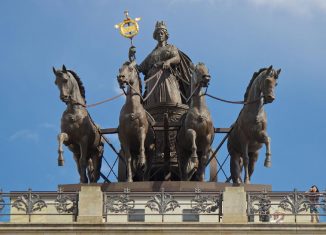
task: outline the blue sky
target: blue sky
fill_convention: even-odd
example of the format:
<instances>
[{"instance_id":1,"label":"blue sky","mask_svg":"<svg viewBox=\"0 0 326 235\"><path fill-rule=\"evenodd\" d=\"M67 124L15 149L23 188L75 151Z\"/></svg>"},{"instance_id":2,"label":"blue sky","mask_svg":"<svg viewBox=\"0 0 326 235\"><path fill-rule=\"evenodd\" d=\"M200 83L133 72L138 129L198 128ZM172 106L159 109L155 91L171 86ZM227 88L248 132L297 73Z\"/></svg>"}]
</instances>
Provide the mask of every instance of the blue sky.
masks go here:
<instances>
[{"instance_id":1,"label":"blue sky","mask_svg":"<svg viewBox=\"0 0 326 235\"><path fill-rule=\"evenodd\" d=\"M273 167L269 169L263 167L265 148L261 152L251 183L271 184L274 190L307 190L313 183L325 190L324 170L326 163L325 142L326 123L326 78L325 74L326 40L326 2L321 0L227 0L212 0L112 1L98 0L94 1L78 0L0 0L0 68L1 94L0 151L1 161L0 186L4 191L15 190L26 190L30 187L35 190L56 190L58 184L78 183L79 179L71 153L65 148L65 167L57 167L57 144L56 137L60 129L60 117L66 106L59 100L59 92L55 84L51 66L59 67L63 64L78 73L86 87L86 97L89 104L114 96L120 92L115 78L122 63L127 60L129 41L120 36L114 25L123 19L123 11L128 9L131 17L142 17L139 35L133 40L137 50L137 60L139 64L155 46L152 34L156 20L164 20L168 26L170 36L169 41L190 56L194 63L205 62L209 69L212 77L209 93L226 99L241 100L253 72L270 65L282 70L276 90L276 100L265 107L268 117L268 133L272 139ZM119 112L125 100L119 99L88 110L93 118L102 128L117 127ZM237 117L242 106L221 103L207 98L208 104L212 113L215 127L229 127ZM115 156L106 145L105 156L111 163ZM108 136L118 149L119 145L116 136ZM226 156L226 145L219 156L221 162ZM216 136L215 147L223 136ZM108 172L108 167L103 167L103 173ZM225 181L221 174L220 180Z\"/></svg>"}]
</instances>

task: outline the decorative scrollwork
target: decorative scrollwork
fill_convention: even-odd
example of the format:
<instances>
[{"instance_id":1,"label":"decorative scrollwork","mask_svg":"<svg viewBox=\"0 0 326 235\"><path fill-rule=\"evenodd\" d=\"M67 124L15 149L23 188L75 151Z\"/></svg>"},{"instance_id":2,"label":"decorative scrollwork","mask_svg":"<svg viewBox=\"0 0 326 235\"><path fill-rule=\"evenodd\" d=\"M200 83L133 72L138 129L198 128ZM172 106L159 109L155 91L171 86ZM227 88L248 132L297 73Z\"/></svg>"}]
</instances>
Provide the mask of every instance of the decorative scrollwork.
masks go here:
<instances>
[{"instance_id":1,"label":"decorative scrollwork","mask_svg":"<svg viewBox=\"0 0 326 235\"><path fill-rule=\"evenodd\" d=\"M5 202L2 196L2 192L3 194L2 188L0 191L0 212L4 209L5 205Z\"/></svg>"},{"instance_id":2,"label":"decorative scrollwork","mask_svg":"<svg viewBox=\"0 0 326 235\"><path fill-rule=\"evenodd\" d=\"M25 195L20 196L13 202L12 207L16 208L17 210L21 210L26 212L26 214L30 214L36 211L40 211L45 207L47 207L47 205L44 200L41 200L39 195L35 194L32 194L31 188L30 190L29 188L28 194L23 194Z\"/></svg>"},{"instance_id":3,"label":"decorative scrollwork","mask_svg":"<svg viewBox=\"0 0 326 235\"><path fill-rule=\"evenodd\" d=\"M77 209L77 203L75 198L72 198L67 195L63 194L61 188L59 188L59 193L55 201L55 207L57 211L59 214L64 213L75 213Z\"/></svg>"},{"instance_id":4,"label":"decorative scrollwork","mask_svg":"<svg viewBox=\"0 0 326 235\"><path fill-rule=\"evenodd\" d=\"M270 210L272 202L268 195L266 190L265 189L261 195L259 195L251 196L249 193L248 204L248 212L250 216L254 216L255 213L258 213L260 221L267 222L269 221L270 217Z\"/></svg>"},{"instance_id":5,"label":"decorative scrollwork","mask_svg":"<svg viewBox=\"0 0 326 235\"><path fill-rule=\"evenodd\" d=\"M145 207L147 207L151 209L151 211L156 211L160 213L161 214L163 214L170 211L174 211L176 209L174 208L180 207L179 203L175 199L174 200L172 195L165 193L164 192L164 188L162 188L162 190L160 194L157 194L151 197L152 198L148 201L147 202Z\"/></svg>"},{"instance_id":6,"label":"decorative scrollwork","mask_svg":"<svg viewBox=\"0 0 326 235\"><path fill-rule=\"evenodd\" d=\"M196 195L195 196L191 201L191 208L197 213L208 213L215 212L219 207L221 202L219 197L213 197L205 196L201 195L201 190L198 188L196 188L195 191Z\"/></svg>"},{"instance_id":7,"label":"decorative scrollwork","mask_svg":"<svg viewBox=\"0 0 326 235\"><path fill-rule=\"evenodd\" d=\"M326 211L326 194L324 193L323 192L323 197L322 197L320 206L325 213Z\"/></svg>"},{"instance_id":8,"label":"decorative scrollwork","mask_svg":"<svg viewBox=\"0 0 326 235\"><path fill-rule=\"evenodd\" d=\"M258 212L259 215L268 215L271 207L271 201L267 194L266 190L262 195L250 196L250 199L248 205L250 213L251 212L256 213Z\"/></svg>"},{"instance_id":9,"label":"decorative scrollwork","mask_svg":"<svg viewBox=\"0 0 326 235\"><path fill-rule=\"evenodd\" d=\"M123 195L115 196L111 196L107 197L106 204L105 202L105 207L107 211L117 213L121 213L125 212L127 213L131 211L135 206L135 201L132 199L130 199L129 194L130 191L127 187L125 190L124 188L124 193Z\"/></svg>"},{"instance_id":10,"label":"decorative scrollwork","mask_svg":"<svg viewBox=\"0 0 326 235\"><path fill-rule=\"evenodd\" d=\"M279 205L279 207L280 207L286 211L290 211L291 213L296 215L303 211L307 211L309 207L310 203L310 201L306 198L304 194L297 194L299 193L295 190L294 189L294 193L290 195L285 196L281 201Z\"/></svg>"}]
</instances>

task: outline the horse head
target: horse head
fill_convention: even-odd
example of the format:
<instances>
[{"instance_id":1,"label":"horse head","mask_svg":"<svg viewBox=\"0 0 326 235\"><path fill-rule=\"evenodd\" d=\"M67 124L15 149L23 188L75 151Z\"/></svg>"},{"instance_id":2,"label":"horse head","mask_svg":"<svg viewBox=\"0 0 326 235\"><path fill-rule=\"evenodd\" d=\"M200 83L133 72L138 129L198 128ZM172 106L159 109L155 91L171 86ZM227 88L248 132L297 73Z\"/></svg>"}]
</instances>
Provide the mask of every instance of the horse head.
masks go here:
<instances>
[{"instance_id":1,"label":"horse head","mask_svg":"<svg viewBox=\"0 0 326 235\"><path fill-rule=\"evenodd\" d=\"M265 104L273 102L275 98L275 94L274 92L275 88L277 85L277 80L279 75L281 71L281 69L275 71L271 65L268 69L265 70L264 78L265 76L265 78L261 84L261 88L262 94L264 98L264 102Z\"/></svg>"},{"instance_id":2,"label":"horse head","mask_svg":"<svg viewBox=\"0 0 326 235\"><path fill-rule=\"evenodd\" d=\"M60 98L63 102L67 104L70 103L85 104L85 91L83 86L78 76L72 71L66 69L65 64L64 66L63 64L62 69L58 69L56 70L53 66L53 71L56 77L55 82L55 83L59 89L60 93Z\"/></svg>"},{"instance_id":3,"label":"horse head","mask_svg":"<svg viewBox=\"0 0 326 235\"><path fill-rule=\"evenodd\" d=\"M206 87L208 86L210 81L211 77L209 73L208 69L204 63L199 62L196 66L195 65L194 72L192 78L192 89L195 89L197 86Z\"/></svg>"},{"instance_id":4,"label":"horse head","mask_svg":"<svg viewBox=\"0 0 326 235\"><path fill-rule=\"evenodd\" d=\"M125 84L132 86L138 79L138 72L136 68L136 62L134 61L132 62L125 62L119 70L119 73L117 77L117 80L120 86L120 88L124 88L125 86Z\"/></svg>"}]
</instances>

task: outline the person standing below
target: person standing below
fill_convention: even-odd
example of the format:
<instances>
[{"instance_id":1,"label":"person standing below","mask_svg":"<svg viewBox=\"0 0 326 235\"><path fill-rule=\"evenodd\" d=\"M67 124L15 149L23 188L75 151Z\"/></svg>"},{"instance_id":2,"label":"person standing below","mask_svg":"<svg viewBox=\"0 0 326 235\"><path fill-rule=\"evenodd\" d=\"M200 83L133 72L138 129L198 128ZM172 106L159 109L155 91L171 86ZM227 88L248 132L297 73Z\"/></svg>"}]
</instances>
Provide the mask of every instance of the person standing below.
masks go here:
<instances>
[{"instance_id":1,"label":"person standing below","mask_svg":"<svg viewBox=\"0 0 326 235\"><path fill-rule=\"evenodd\" d=\"M310 206L311 222L314 223L314 222L319 223L318 209L317 208L319 201L319 190L317 186L316 185L312 185L307 193L309 193L308 198L310 202Z\"/></svg>"}]
</instances>

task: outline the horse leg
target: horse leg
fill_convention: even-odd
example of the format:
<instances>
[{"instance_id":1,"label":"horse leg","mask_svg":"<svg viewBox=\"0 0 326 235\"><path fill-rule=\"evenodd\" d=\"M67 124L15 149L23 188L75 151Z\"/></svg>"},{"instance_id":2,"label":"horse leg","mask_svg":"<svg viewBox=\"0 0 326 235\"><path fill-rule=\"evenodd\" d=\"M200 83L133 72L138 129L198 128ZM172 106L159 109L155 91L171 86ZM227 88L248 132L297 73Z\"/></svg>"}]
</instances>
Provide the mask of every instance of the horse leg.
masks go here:
<instances>
[{"instance_id":1,"label":"horse leg","mask_svg":"<svg viewBox=\"0 0 326 235\"><path fill-rule=\"evenodd\" d=\"M139 138L140 142L139 151L139 158L137 164L137 168L140 169L144 169L146 164L145 150L145 146L146 132L144 127L141 127L139 131Z\"/></svg>"},{"instance_id":2,"label":"horse leg","mask_svg":"<svg viewBox=\"0 0 326 235\"><path fill-rule=\"evenodd\" d=\"M197 151L196 138L196 134L195 130L191 129L187 129L186 132L186 136L190 143L191 147L191 154L190 159L192 164L192 168L198 169L198 160Z\"/></svg>"},{"instance_id":3,"label":"horse leg","mask_svg":"<svg viewBox=\"0 0 326 235\"><path fill-rule=\"evenodd\" d=\"M270 144L271 142L271 138L267 136L267 133L265 139L266 153L266 157L265 159L264 166L270 168L272 164L271 161L271 148Z\"/></svg>"},{"instance_id":4,"label":"horse leg","mask_svg":"<svg viewBox=\"0 0 326 235\"><path fill-rule=\"evenodd\" d=\"M127 182L133 182L132 166L132 159L131 155L130 150L129 148L124 148L123 151L124 151L127 163Z\"/></svg>"},{"instance_id":5,"label":"horse leg","mask_svg":"<svg viewBox=\"0 0 326 235\"><path fill-rule=\"evenodd\" d=\"M241 162L241 158L239 153L231 152L230 153L230 168L231 176L233 184L238 186L239 185L242 183L241 176L241 168L240 164Z\"/></svg>"},{"instance_id":6,"label":"horse leg","mask_svg":"<svg viewBox=\"0 0 326 235\"><path fill-rule=\"evenodd\" d=\"M69 137L68 138L68 134L64 133L59 133L57 137L58 141L58 152L59 156L58 157L58 166L62 166L64 165L63 148L63 143L68 141Z\"/></svg>"},{"instance_id":7,"label":"horse leg","mask_svg":"<svg viewBox=\"0 0 326 235\"><path fill-rule=\"evenodd\" d=\"M81 174L81 170L79 162L80 157L81 157L80 153L75 153L74 152L73 157L76 163L77 169L80 176Z\"/></svg>"},{"instance_id":8,"label":"horse leg","mask_svg":"<svg viewBox=\"0 0 326 235\"><path fill-rule=\"evenodd\" d=\"M246 184L250 184L249 173L249 162L248 147L248 143L246 143L242 146L243 162L244 170L245 174L244 177L244 181Z\"/></svg>"},{"instance_id":9,"label":"horse leg","mask_svg":"<svg viewBox=\"0 0 326 235\"><path fill-rule=\"evenodd\" d=\"M103 143L97 147L94 154L92 156L92 160L93 170L91 176L91 182L97 183L96 182L99 180L100 176L100 172L102 163L103 151L104 153Z\"/></svg>"},{"instance_id":10,"label":"horse leg","mask_svg":"<svg viewBox=\"0 0 326 235\"><path fill-rule=\"evenodd\" d=\"M207 158L205 154L204 153L200 156L199 157L199 167L198 165L197 175L198 181L204 181L205 176L205 172L204 169Z\"/></svg>"},{"instance_id":11,"label":"horse leg","mask_svg":"<svg viewBox=\"0 0 326 235\"><path fill-rule=\"evenodd\" d=\"M90 158L89 160L88 158L87 171L87 175L90 182L94 182L93 177L94 168L92 158Z\"/></svg>"},{"instance_id":12,"label":"horse leg","mask_svg":"<svg viewBox=\"0 0 326 235\"><path fill-rule=\"evenodd\" d=\"M249 168L248 166L249 170L248 168L249 172L249 180L251 180L251 177L254 171L255 165L257 161L258 157L258 151L256 152L250 152L249 155Z\"/></svg>"},{"instance_id":13,"label":"horse leg","mask_svg":"<svg viewBox=\"0 0 326 235\"><path fill-rule=\"evenodd\" d=\"M81 156L79 160L80 172L80 182L83 183L88 183L88 179L86 173L86 169L88 165L88 158L89 150L87 145L88 145L87 141L83 141L80 145L81 151Z\"/></svg>"},{"instance_id":14,"label":"horse leg","mask_svg":"<svg viewBox=\"0 0 326 235\"><path fill-rule=\"evenodd\" d=\"M198 176L198 180L200 181L204 181L205 177L205 168L208 158L210 150L210 146L208 144L206 148L204 151L203 150L201 157L199 159ZM208 141L207 143L209 143Z\"/></svg>"}]
</instances>

